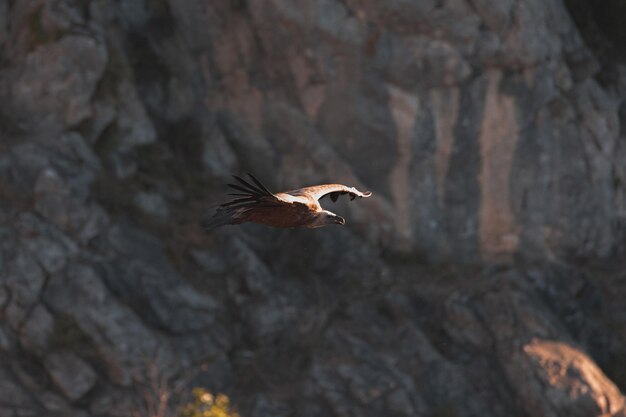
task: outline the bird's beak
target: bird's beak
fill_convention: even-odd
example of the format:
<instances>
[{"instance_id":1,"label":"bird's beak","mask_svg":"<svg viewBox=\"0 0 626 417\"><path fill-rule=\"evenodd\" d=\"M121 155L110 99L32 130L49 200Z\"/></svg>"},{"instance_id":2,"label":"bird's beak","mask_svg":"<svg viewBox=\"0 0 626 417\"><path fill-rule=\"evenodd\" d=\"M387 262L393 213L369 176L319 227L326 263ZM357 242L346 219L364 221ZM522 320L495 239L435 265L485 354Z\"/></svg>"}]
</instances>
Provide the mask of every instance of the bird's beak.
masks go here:
<instances>
[{"instance_id":1,"label":"bird's beak","mask_svg":"<svg viewBox=\"0 0 626 417\"><path fill-rule=\"evenodd\" d=\"M336 216L334 219L334 221L336 224L343 225L345 224L345 220L344 218L340 216Z\"/></svg>"}]
</instances>

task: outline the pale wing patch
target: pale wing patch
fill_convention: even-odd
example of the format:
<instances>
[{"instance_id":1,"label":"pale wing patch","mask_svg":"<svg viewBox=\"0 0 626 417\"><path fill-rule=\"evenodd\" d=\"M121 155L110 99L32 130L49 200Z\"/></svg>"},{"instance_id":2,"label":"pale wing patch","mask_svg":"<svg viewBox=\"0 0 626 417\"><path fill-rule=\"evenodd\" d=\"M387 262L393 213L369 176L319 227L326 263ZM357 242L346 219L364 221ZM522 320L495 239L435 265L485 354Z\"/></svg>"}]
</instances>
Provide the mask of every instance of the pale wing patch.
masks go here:
<instances>
[{"instance_id":1,"label":"pale wing patch","mask_svg":"<svg viewBox=\"0 0 626 417\"><path fill-rule=\"evenodd\" d=\"M305 197L299 196L294 196L289 194L283 193L279 193L274 195L282 201L283 201L287 203L299 203L306 204L310 203L309 199Z\"/></svg>"}]
</instances>

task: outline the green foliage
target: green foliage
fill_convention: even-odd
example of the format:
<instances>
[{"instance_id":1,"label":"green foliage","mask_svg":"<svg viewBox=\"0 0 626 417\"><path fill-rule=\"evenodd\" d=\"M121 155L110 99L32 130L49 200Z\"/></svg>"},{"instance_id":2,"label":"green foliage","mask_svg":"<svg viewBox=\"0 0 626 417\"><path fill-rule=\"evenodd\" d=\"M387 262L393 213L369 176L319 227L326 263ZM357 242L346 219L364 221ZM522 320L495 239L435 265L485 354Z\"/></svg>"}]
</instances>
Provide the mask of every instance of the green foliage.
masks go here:
<instances>
[{"instance_id":1,"label":"green foliage","mask_svg":"<svg viewBox=\"0 0 626 417\"><path fill-rule=\"evenodd\" d=\"M230 400L225 394L217 394L216 396L201 388L196 388L192 391L193 397L193 401L186 405L181 413L181 417L239 417L239 414L230 409Z\"/></svg>"}]
</instances>

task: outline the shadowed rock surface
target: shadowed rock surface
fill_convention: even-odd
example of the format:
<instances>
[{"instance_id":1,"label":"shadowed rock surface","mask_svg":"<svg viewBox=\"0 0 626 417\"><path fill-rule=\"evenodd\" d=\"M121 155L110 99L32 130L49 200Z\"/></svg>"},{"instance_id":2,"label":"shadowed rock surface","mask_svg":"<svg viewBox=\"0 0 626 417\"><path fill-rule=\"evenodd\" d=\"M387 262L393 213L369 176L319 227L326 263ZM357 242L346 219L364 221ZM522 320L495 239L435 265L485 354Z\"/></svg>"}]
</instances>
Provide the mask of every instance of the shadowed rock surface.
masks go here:
<instances>
[{"instance_id":1,"label":"shadowed rock surface","mask_svg":"<svg viewBox=\"0 0 626 417\"><path fill-rule=\"evenodd\" d=\"M390 416L468 417L473 416L625 416L626 360L626 276L620 262L626 252L626 170L624 144L626 81L621 20L611 17L625 11L621 0L599 6L585 0L451 0L447 1L287 0L146 1L0 0L0 413L4 416L142 416L164 389L171 393L172 408L186 401L193 385L227 393L245 417ZM349 224L320 230L274 230L252 225L220 229L208 236L198 225L211 206L222 199L231 173L252 172L275 191L324 182L340 182L375 192L373 199L335 203Z\"/></svg>"}]
</instances>

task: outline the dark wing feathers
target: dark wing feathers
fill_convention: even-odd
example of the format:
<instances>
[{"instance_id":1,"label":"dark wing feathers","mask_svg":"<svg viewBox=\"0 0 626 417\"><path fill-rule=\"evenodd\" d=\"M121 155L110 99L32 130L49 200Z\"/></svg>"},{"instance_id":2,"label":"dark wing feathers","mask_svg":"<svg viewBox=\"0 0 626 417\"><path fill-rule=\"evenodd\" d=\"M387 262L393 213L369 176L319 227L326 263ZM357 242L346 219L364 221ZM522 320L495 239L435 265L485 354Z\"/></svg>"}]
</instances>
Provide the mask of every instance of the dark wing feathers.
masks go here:
<instances>
[{"instance_id":1,"label":"dark wing feathers","mask_svg":"<svg viewBox=\"0 0 626 417\"><path fill-rule=\"evenodd\" d=\"M274 195L263 184L250 174L248 174L254 185L245 180L240 177L233 175L238 184L229 184L227 185L238 192L228 194L237 198L235 198L219 205L216 213L209 219L202 224L206 229L210 230L223 225L236 224L241 221L236 217L241 213L256 207L265 207L277 205L278 201Z\"/></svg>"},{"instance_id":2,"label":"dark wing feathers","mask_svg":"<svg viewBox=\"0 0 626 417\"><path fill-rule=\"evenodd\" d=\"M268 195L273 195L260 181L255 178L252 174L248 173L248 175L257 186Z\"/></svg>"},{"instance_id":3,"label":"dark wing feathers","mask_svg":"<svg viewBox=\"0 0 626 417\"><path fill-rule=\"evenodd\" d=\"M244 180L240 177L236 176L232 175L243 187L243 189L247 189L249 193L250 192L257 194L263 194L262 190L259 189ZM228 184L231 185L233 184Z\"/></svg>"},{"instance_id":4,"label":"dark wing feathers","mask_svg":"<svg viewBox=\"0 0 626 417\"><path fill-rule=\"evenodd\" d=\"M356 194L351 193L347 191L336 191L338 192L333 192L323 195L320 199L320 200L326 197L327 196L329 196L332 201L332 202L336 202L340 195L349 194L350 196L350 200L354 200L357 196Z\"/></svg>"},{"instance_id":5,"label":"dark wing feathers","mask_svg":"<svg viewBox=\"0 0 626 417\"><path fill-rule=\"evenodd\" d=\"M275 196L255 178L248 174L257 186L254 186L242 178L237 176L232 176L242 185L236 184L227 184L232 188L241 192L235 193L230 193L228 194L236 197L238 197L223 204L219 207L228 207L243 204L265 202L263 203L268 203L275 199Z\"/></svg>"},{"instance_id":6,"label":"dark wing feathers","mask_svg":"<svg viewBox=\"0 0 626 417\"><path fill-rule=\"evenodd\" d=\"M257 199L253 197L244 197L242 198L237 198L221 204L220 207L229 207L244 204L244 205L248 203L257 201Z\"/></svg>"},{"instance_id":7,"label":"dark wing feathers","mask_svg":"<svg viewBox=\"0 0 626 417\"><path fill-rule=\"evenodd\" d=\"M229 184L227 185L235 190L236 190L246 194L253 195L259 195L260 191L254 188L251 188L243 186L236 184Z\"/></svg>"},{"instance_id":8,"label":"dark wing feathers","mask_svg":"<svg viewBox=\"0 0 626 417\"><path fill-rule=\"evenodd\" d=\"M241 185L233 184L227 184L231 187L239 191L242 191L246 193L250 193L254 195L265 196L274 196L263 184L250 174L247 175L252 179L254 185L250 183L238 176L232 175Z\"/></svg>"}]
</instances>

